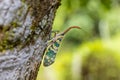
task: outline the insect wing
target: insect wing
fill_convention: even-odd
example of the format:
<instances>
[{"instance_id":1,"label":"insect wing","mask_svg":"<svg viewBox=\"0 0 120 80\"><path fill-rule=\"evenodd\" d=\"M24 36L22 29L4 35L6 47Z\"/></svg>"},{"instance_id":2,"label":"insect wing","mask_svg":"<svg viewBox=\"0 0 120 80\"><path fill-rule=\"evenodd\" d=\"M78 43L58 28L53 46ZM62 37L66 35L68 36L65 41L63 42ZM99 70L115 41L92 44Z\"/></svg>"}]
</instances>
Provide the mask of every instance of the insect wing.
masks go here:
<instances>
[{"instance_id":1,"label":"insect wing","mask_svg":"<svg viewBox=\"0 0 120 80\"><path fill-rule=\"evenodd\" d=\"M43 64L44 66L48 66L54 63L56 56L56 55L58 51L58 49L60 45L60 43L62 39L57 39L59 40L55 40L57 41L55 42L51 45L49 46L47 51L45 55Z\"/></svg>"},{"instance_id":2,"label":"insect wing","mask_svg":"<svg viewBox=\"0 0 120 80\"><path fill-rule=\"evenodd\" d=\"M48 66L52 64L53 62L54 64L54 59L56 55L56 54L53 50L49 49L48 50L45 55L43 64L44 66Z\"/></svg>"}]
</instances>

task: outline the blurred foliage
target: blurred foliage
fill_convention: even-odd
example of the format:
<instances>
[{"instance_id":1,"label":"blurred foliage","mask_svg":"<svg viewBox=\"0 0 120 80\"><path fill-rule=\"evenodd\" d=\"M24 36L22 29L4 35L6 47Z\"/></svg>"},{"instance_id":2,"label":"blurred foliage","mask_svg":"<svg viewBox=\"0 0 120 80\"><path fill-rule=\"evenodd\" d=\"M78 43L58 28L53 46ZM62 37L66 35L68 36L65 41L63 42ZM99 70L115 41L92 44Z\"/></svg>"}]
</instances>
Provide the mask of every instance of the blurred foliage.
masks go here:
<instances>
[{"instance_id":1,"label":"blurred foliage","mask_svg":"<svg viewBox=\"0 0 120 80\"><path fill-rule=\"evenodd\" d=\"M105 47L103 42L102 44L100 41L96 41L98 42L91 43L88 45L90 50L90 52L84 57L82 66L81 71L82 69L81 74L82 74L81 77L82 77L81 80L92 80L90 79L95 80L120 80L119 74L120 70L120 63L119 63L120 61L119 56L120 58L119 50L118 52L115 50L110 49L110 48L106 46L110 45L106 43L106 45ZM116 44L114 42L109 46L113 46L113 44ZM120 43L119 44L120 46Z\"/></svg>"},{"instance_id":2,"label":"blurred foliage","mask_svg":"<svg viewBox=\"0 0 120 80\"><path fill-rule=\"evenodd\" d=\"M58 30L62 31L70 26L77 25L75 26L80 26L82 29L80 31L75 29L70 31L65 37L62 43L56 58L56 60L54 64L46 68L42 67L41 66L39 74L37 80L120 80L119 74L120 72L120 58L119 60L120 54L120 48L119 50L120 44L120 37L119 39L120 33L120 15L119 17L120 11L120 0L62 0L62 4L59 8L57 12L56 17L54 23L53 30Z\"/></svg>"}]
</instances>

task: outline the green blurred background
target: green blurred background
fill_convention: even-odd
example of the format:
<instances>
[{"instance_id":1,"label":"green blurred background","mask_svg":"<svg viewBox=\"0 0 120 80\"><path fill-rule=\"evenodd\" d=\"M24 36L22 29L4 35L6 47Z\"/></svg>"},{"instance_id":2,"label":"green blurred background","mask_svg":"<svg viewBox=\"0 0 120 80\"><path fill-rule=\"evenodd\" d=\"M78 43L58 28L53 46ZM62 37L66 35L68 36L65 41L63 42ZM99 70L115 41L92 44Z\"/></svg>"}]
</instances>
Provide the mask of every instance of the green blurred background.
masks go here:
<instances>
[{"instance_id":1,"label":"green blurred background","mask_svg":"<svg viewBox=\"0 0 120 80\"><path fill-rule=\"evenodd\" d=\"M65 37L62 43L56 58L56 60L54 64L48 67L44 67L41 65L37 80L120 80L120 0L62 0L62 4L59 8L56 14L56 17L54 23L53 30L58 30L63 31L67 28L74 25L79 26L83 29L79 30L75 29L70 31Z\"/></svg>"}]
</instances>

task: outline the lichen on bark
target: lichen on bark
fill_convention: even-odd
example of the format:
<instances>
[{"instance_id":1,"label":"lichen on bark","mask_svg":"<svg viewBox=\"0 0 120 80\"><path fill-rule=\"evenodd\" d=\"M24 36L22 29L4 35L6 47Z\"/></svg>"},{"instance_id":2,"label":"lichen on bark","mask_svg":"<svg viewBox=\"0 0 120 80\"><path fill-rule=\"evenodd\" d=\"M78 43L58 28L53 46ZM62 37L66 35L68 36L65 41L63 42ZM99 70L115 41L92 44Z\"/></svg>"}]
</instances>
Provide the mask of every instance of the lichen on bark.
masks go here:
<instances>
[{"instance_id":1,"label":"lichen on bark","mask_svg":"<svg viewBox=\"0 0 120 80\"><path fill-rule=\"evenodd\" d=\"M5 51L3 50L11 49L17 46L18 47L22 47L26 45L26 44L30 42L30 40L35 41L32 39L37 38L36 33L36 29L37 31L38 32L39 32L43 31L44 26L46 25L39 25L42 23L40 23L44 16L49 13L53 5L55 5L59 3L58 1L55 3L52 2L52 0L47 1L45 0L35 0L37 1L31 0L24 1L22 0L23 1L16 0L18 1L14 0L8 0L10 1L10 5L8 5L5 9L4 6L1 10L1 12L5 12L6 13L2 13L0 14L5 14L9 17L6 18L6 17L2 19L1 20L2 23L0 23L0 51ZM6 20L9 18L11 18L10 20ZM37 33L37 35L40 34L40 33ZM5 1L2 2L5 3ZM39 29L41 31L38 31ZM48 32L47 29L46 32ZM3 17L5 16L0 16ZM45 32L45 29L44 31Z\"/></svg>"}]
</instances>

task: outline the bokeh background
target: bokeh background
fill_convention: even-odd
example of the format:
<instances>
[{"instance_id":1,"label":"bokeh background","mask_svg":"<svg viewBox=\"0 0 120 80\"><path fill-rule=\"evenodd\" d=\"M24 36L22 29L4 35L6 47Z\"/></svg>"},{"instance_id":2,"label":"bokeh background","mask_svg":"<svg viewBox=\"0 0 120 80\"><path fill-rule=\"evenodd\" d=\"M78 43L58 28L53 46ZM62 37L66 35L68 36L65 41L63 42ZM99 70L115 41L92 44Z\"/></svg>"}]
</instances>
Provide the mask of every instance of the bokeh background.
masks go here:
<instances>
[{"instance_id":1,"label":"bokeh background","mask_svg":"<svg viewBox=\"0 0 120 80\"><path fill-rule=\"evenodd\" d=\"M54 30L64 31L67 28L74 25L79 26L83 29L79 30L75 29L67 33L60 47L54 64L48 67L45 67L41 65L37 80L120 80L120 0L62 0L62 4L59 8L56 14L56 19L55 17L53 29Z\"/></svg>"}]
</instances>

